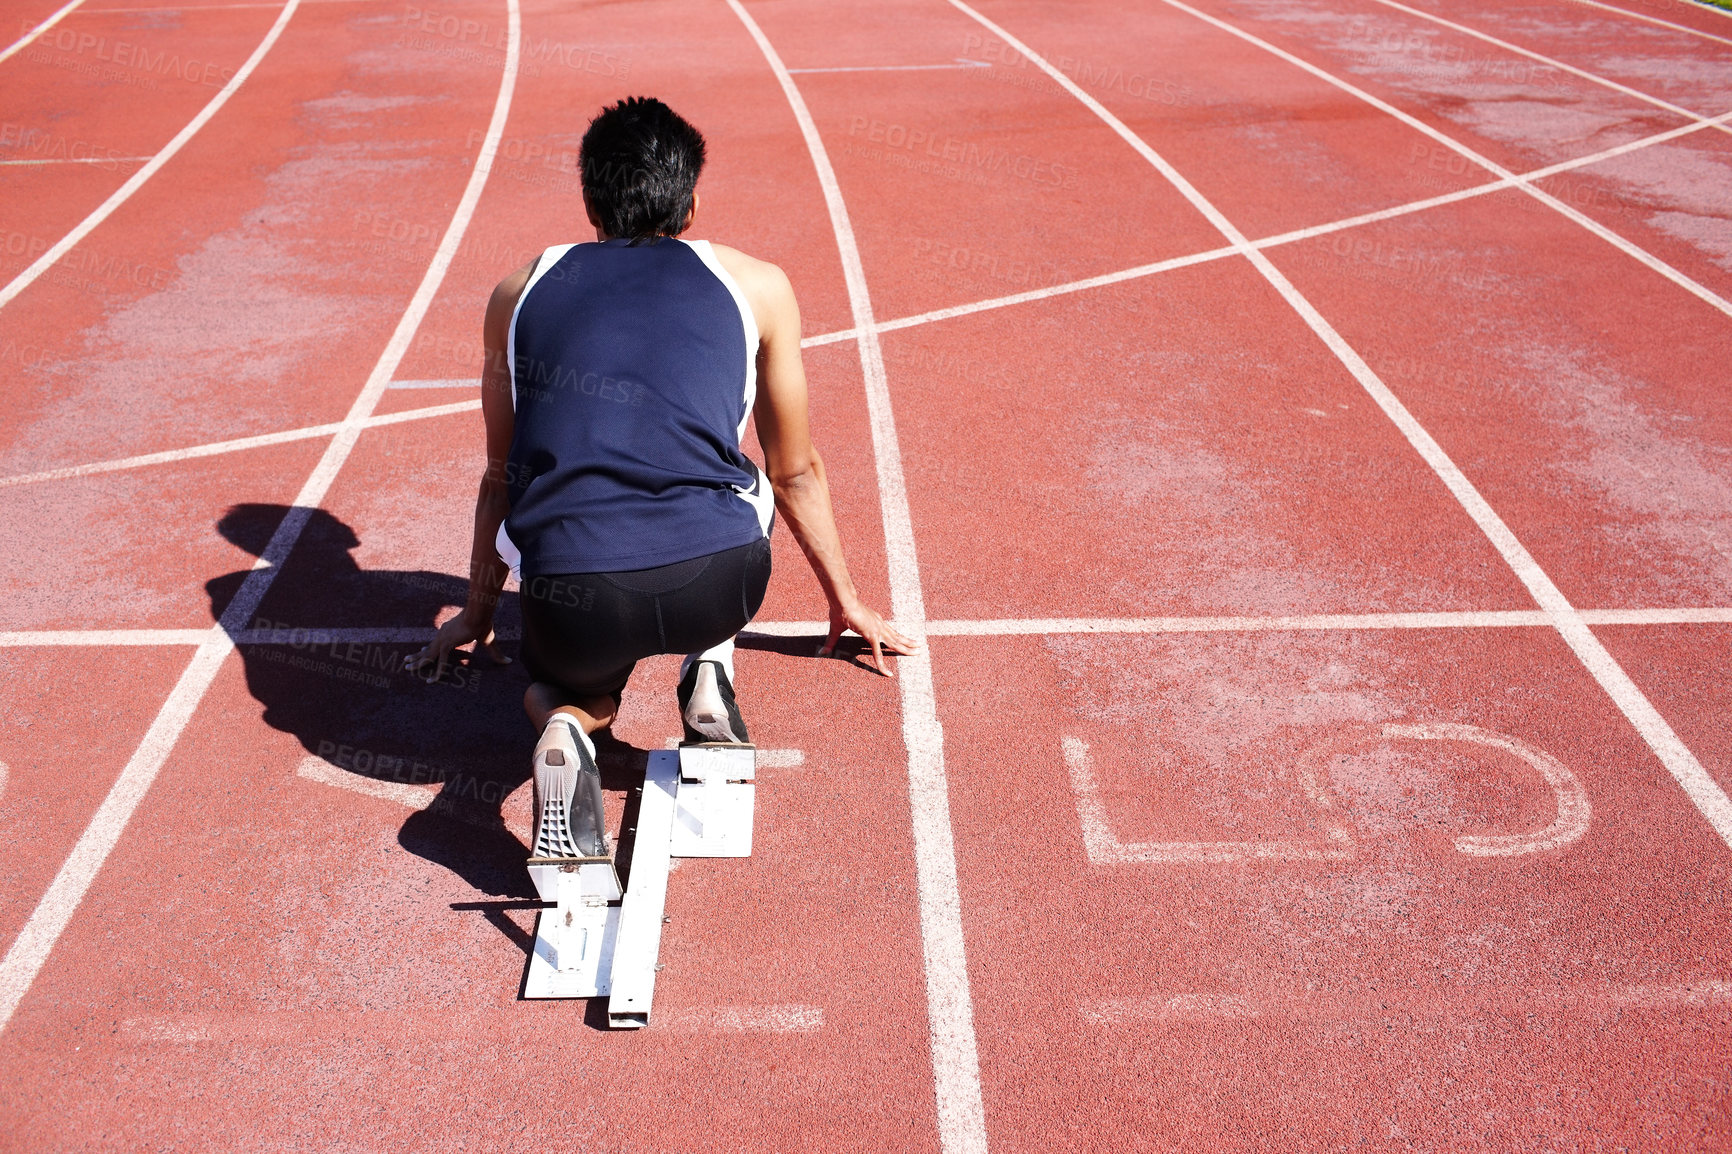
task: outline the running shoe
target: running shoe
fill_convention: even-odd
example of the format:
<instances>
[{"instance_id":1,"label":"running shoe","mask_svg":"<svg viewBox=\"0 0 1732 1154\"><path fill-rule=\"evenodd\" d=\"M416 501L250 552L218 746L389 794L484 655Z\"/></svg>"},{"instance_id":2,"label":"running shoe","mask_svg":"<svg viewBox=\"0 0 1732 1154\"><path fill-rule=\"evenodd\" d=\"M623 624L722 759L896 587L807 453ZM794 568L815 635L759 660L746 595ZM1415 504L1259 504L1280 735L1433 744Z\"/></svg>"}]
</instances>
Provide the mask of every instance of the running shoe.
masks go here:
<instances>
[{"instance_id":1,"label":"running shoe","mask_svg":"<svg viewBox=\"0 0 1732 1154\"><path fill-rule=\"evenodd\" d=\"M609 852L604 820L601 786L591 742L576 724L559 713L549 720L534 753L534 802L535 826L531 860L561 861L606 859Z\"/></svg>"},{"instance_id":2,"label":"running shoe","mask_svg":"<svg viewBox=\"0 0 1732 1154\"><path fill-rule=\"evenodd\" d=\"M686 745L713 742L744 744L750 740L738 707L730 680L720 662L711 660L693 662L678 688L678 698L684 724Z\"/></svg>"}]
</instances>

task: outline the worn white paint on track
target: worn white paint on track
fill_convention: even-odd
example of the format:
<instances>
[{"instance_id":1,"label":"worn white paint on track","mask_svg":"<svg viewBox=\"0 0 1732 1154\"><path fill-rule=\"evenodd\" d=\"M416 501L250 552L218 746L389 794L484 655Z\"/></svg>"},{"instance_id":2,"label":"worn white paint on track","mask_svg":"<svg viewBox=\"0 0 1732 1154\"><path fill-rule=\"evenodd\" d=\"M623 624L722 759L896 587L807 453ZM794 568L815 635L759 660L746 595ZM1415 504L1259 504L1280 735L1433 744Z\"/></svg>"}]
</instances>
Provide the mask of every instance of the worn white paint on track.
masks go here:
<instances>
[{"instance_id":1,"label":"worn white paint on track","mask_svg":"<svg viewBox=\"0 0 1732 1154\"><path fill-rule=\"evenodd\" d=\"M1411 127L1495 175L1510 182L1516 188L1579 225L1725 315L1732 316L1732 303L1656 256L1538 187L1533 181L1507 169L1459 141L1406 112L1310 62L1224 20L1177 0L1160 1L1284 60ZM1099 110L1097 115L1112 117L1110 113L1064 76L1064 83ZM1113 118L1132 138L1136 135Z\"/></svg>"},{"instance_id":2,"label":"worn white paint on track","mask_svg":"<svg viewBox=\"0 0 1732 1154\"><path fill-rule=\"evenodd\" d=\"M909 788L939 1140L944 1154L977 1154L988 1149L943 748L943 735L936 709L930 649L923 646L918 654L898 660L904 741L909 755ZM898 627L923 640L925 611L910 510L888 386L864 270L844 200L820 134L798 88L773 46L739 0L727 0L774 72L802 134L822 188L843 267L863 373L884 529L893 614Z\"/></svg>"},{"instance_id":3,"label":"worn white paint on track","mask_svg":"<svg viewBox=\"0 0 1732 1154\"><path fill-rule=\"evenodd\" d=\"M1731 111L1713 118L1634 140L1602 151L1461 190L1278 234L1251 242L1258 250L1289 244L1514 188L1519 181L1534 181L1604 161L1732 121ZM1238 256L1237 248L1226 246L1023 292L940 309L875 323L880 334L992 310L1049 299ZM333 434L341 425L332 423L111 460L0 477L0 487L64 479L250 449ZM368 418L373 426L479 410L479 400L409 410ZM389 388L417 390L479 385L474 380L458 379L392 381ZM852 328L803 338L802 349L858 340L857 329Z\"/></svg>"},{"instance_id":4,"label":"worn white paint on track","mask_svg":"<svg viewBox=\"0 0 1732 1154\"><path fill-rule=\"evenodd\" d=\"M507 50L495 104L472 171L449 224L423 278L349 414L217 624L210 629L133 754L0 963L0 1031L5 1028L186 727L234 645L233 635L243 631L348 457L406 352L446 273L472 217L502 137L515 86L520 46L519 0L507 0ZM272 32L279 32L297 0L292 0ZM237 80L259 59L269 40L249 62Z\"/></svg>"},{"instance_id":5,"label":"worn white paint on track","mask_svg":"<svg viewBox=\"0 0 1732 1154\"><path fill-rule=\"evenodd\" d=\"M5 477L0 477L0 487L50 481L170 463L335 435L345 428L344 421L204 444L184 448ZM481 402L477 399L366 417L363 424L370 428L478 410Z\"/></svg>"},{"instance_id":6,"label":"worn white paint on track","mask_svg":"<svg viewBox=\"0 0 1732 1154\"><path fill-rule=\"evenodd\" d=\"M1732 46L1732 39L1723 37L1684 25L1634 12L1624 8L1601 2L1601 0L1570 0L1570 2L1601 9L1638 20L1680 31ZM1710 7L1709 9L1723 16L1732 15L1723 9ZM1692 7L1709 7L1705 5L1692 5Z\"/></svg>"},{"instance_id":7,"label":"worn white paint on track","mask_svg":"<svg viewBox=\"0 0 1732 1154\"><path fill-rule=\"evenodd\" d=\"M1068 770L1085 851L1090 863L1106 865L1185 865L1307 861L1346 861L1355 857L1355 842L1348 827L1338 815L1326 779L1325 762L1339 755L1398 741L1463 743L1496 749L1537 772L1554 793L1554 819L1539 829L1513 833L1465 833L1452 838L1457 852L1474 857L1508 857L1562 850L1580 839L1588 830L1593 809L1579 780L1556 757L1513 736L1470 725L1442 722L1418 723L1395 722L1372 731L1328 738L1299 757L1295 777L1323 836L1230 841L1172 841L1122 842L1113 830L1099 786L1092 772L1089 743L1073 736L1062 736L1060 745Z\"/></svg>"},{"instance_id":8,"label":"worn white paint on track","mask_svg":"<svg viewBox=\"0 0 1732 1154\"><path fill-rule=\"evenodd\" d=\"M278 40L302 0L287 0L278 17L255 50L204 108L147 162L83 220L0 290L0 308L5 306L128 200L184 147L216 114L245 82Z\"/></svg>"},{"instance_id":9,"label":"worn white paint on track","mask_svg":"<svg viewBox=\"0 0 1732 1154\"><path fill-rule=\"evenodd\" d=\"M1250 261L1376 402L1496 548L1585 667L1622 712L1725 844L1732 847L1732 801L1595 635L1588 624L1453 460L1363 359L1309 301L1233 223L1163 157L1091 95L1023 42L960 0L948 1L1023 55L1088 108L1151 165ZM1359 91L1282 51L1176 0L1162 1L1259 45L1350 91ZM1598 233L1612 236L1595 223L1526 183L1521 188ZM1415 125L1420 123L1368 95L1363 98ZM1696 284L1696 294L1710 297L1731 316L1732 307ZM1514 175L1478 158L1503 176ZM1450 142L1459 152L1477 157L1463 146ZM1635 248L1621 238L1613 237L1621 247Z\"/></svg>"},{"instance_id":10,"label":"worn white paint on track","mask_svg":"<svg viewBox=\"0 0 1732 1154\"><path fill-rule=\"evenodd\" d=\"M47 18L27 31L17 40L0 52L0 62L4 61L25 48L42 34L57 24L68 15L83 4L85 0L71 0Z\"/></svg>"},{"instance_id":11,"label":"worn white paint on track","mask_svg":"<svg viewBox=\"0 0 1732 1154\"><path fill-rule=\"evenodd\" d=\"M1166 991L1145 996L1088 1000L1078 1004L1079 1020L1093 1027L1150 1027L1260 1019L1326 1021L1368 1020L1386 1025L1393 1014L1405 1021L1447 1021L1453 1029L1482 1012L1504 1019L1526 1020L1536 1014L1582 1013L1597 1016L1612 1011L1650 1010L1674 1013L1683 1010L1723 1012L1732 1000L1732 980L1704 978L1692 981L1633 986L1588 985L1537 989L1527 985L1452 986L1418 991L1411 1000L1398 999L1387 986L1373 992L1332 996L1308 990L1272 996L1266 992Z\"/></svg>"},{"instance_id":12,"label":"worn white paint on track","mask_svg":"<svg viewBox=\"0 0 1732 1154\"><path fill-rule=\"evenodd\" d=\"M1593 83L1687 118L1692 121L1706 124L1711 118L1599 75L1462 24L1409 6L1396 0L1374 0L1380 4L1461 33ZM1732 132L1732 128L1716 125L1721 132Z\"/></svg>"}]
</instances>

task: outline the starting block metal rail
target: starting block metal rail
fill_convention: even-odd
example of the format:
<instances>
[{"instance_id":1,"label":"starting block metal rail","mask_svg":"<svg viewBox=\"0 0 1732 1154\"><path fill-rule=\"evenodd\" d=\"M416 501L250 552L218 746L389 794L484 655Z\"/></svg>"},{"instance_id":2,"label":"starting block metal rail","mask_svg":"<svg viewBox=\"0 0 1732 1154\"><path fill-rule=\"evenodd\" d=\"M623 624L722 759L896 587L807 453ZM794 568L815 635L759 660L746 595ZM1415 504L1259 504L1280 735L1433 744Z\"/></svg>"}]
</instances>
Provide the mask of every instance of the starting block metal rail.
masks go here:
<instances>
[{"instance_id":1,"label":"starting block metal rail","mask_svg":"<svg viewBox=\"0 0 1732 1154\"><path fill-rule=\"evenodd\" d=\"M530 863L538 892L555 906L540 912L524 985L525 999L608 997L608 1024L623 1029L648 1025L657 971L670 861L678 857L747 857L752 852L756 750L751 745L707 744L650 753L639 811L629 887L621 891L611 862Z\"/></svg>"}]
</instances>

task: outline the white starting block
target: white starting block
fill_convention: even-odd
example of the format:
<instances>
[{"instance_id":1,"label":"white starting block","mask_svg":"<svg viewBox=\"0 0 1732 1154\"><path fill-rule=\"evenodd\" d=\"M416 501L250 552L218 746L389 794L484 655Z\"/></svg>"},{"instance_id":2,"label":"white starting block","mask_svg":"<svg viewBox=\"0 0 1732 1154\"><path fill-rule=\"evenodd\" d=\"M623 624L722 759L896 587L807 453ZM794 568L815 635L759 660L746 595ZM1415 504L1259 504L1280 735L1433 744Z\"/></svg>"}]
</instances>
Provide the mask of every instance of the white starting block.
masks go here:
<instances>
[{"instance_id":1,"label":"white starting block","mask_svg":"<svg viewBox=\"0 0 1732 1154\"><path fill-rule=\"evenodd\" d=\"M679 748L680 772L671 847L672 857L748 857L751 853L755 796L755 748L748 745L709 744Z\"/></svg>"},{"instance_id":2,"label":"white starting block","mask_svg":"<svg viewBox=\"0 0 1732 1154\"><path fill-rule=\"evenodd\" d=\"M524 986L525 999L609 997L609 1025L622 1028L647 1026L656 975L670 860L675 857L746 857L751 853L755 791L755 749L748 745L710 744L650 753L638 819L629 887L622 895L611 862L529 864L539 894L556 907L541 911Z\"/></svg>"},{"instance_id":3,"label":"white starting block","mask_svg":"<svg viewBox=\"0 0 1732 1154\"><path fill-rule=\"evenodd\" d=\"M542 899L555 901L555 909L542 911L538 918L536 943L529 964L526 992L529 997L594 997L609 994L612 954L620 913L621 888L611 861L570 864L543 864L532 861L528 869Z\"/></svg>"}]
</instances>

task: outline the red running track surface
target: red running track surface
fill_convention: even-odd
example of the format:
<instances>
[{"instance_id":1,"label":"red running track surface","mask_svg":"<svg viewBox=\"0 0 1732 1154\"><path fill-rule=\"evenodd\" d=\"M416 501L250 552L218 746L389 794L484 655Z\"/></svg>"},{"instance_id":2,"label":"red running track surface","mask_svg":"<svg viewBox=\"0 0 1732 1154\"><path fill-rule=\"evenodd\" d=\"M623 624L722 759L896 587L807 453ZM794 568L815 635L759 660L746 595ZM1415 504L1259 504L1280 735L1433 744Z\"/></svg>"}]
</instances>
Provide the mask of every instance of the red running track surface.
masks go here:
<instances>
[{"instance_id":1,"label":"red running track surface","mask_svg":"<svg viewBox=\"0 0 1732 1154\"><path fill-rule=\"evenodd\" d=\"M808 112L837 184L827 190L785 92L745 21L722 0L526 6L508 113L492 138L512 12L505 0L307 0L232 99L165 166L0 313L6 420L0 431L0 827L0 1149L978 1149L1725 1148L1732 991L1725 717L1732 643L1732 432L1720 386L1732 340L1732 138L1704 120L1732 111L1732 18L1673 0L1042 3L746 4ZM858 582L929 643L893 683L811 654L823 604L784 534L760 634L739 652L741 696L760 746L791 751L762 773L755 856L677 866L652 1027L609 1034L598 1006L517 998L535 904L523 866L529 745L515 664L430 689L400 675L400 656L459 601L481 428L473 397L481 307L492 284L545 246L582 237L574 154L589 114L639 91L663 96L711 139L699 232L782 264L801 294L817 431ZM201 110L281 10L91 0L0 66L7 214L3 277L69 232ZM644 663L601 759L613 826L630 837L644 755L674 734L673 658ZM210 630L304 492L317 503L234 645ZM410 306L488 144L493 168L422 313ZM376 365L406 386L368 395L351 452L327 454ZM851 332L869 302L885 369L879 382ZM831 209L846 210L864 275L851 284ZM1505 185L1478 159L1535 178L1554 204ZM1232 249L1209 213L1262 249L1268 272ZM164 68L172 54L213 64L216 86ZM54 9L15 10L20 35Z\"/></svg>"}]
</instances>

